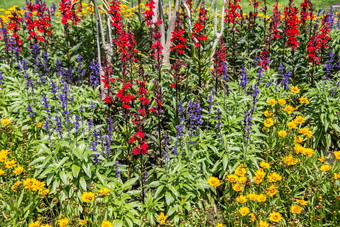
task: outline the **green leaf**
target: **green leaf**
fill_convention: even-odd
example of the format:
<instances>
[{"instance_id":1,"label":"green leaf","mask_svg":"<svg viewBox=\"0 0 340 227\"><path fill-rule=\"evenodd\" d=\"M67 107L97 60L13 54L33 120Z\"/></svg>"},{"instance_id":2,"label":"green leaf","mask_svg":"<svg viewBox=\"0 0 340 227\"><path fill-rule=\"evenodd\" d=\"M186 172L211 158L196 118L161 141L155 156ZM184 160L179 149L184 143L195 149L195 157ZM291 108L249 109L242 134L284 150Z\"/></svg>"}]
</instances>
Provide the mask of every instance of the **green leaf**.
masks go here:
<instances>
[{"instance_id":1,"label":"green leaf","mask_svg":"<svg viewBox=\"0 0 340 227\"><path fill-rule=\"evenodd\" d=\"M124 223L122 220L117 219L112 222L112 223L114 227L122 227Z\"/></svg>"},{"instance_id":2,"label":"green leaf","mask_svg":"<svg viewBox=\"0 0 340 227\"><path fill-rule=\"evenodd\" d=\"M73 164L72 167L72 172L74 177L77 178L81 169L78 165Z\"/></svg>"},{"instance_id":3,"label":"green leaf","mask_svg":"<svg viewBox=\"0 0 340 227\"><path fill-rule=\"evenodd\" d=\"M84 191L88 190L87 189L87 185L85 180L82 176L79 181L80 184Z\"/></svg>"}]
</instances>

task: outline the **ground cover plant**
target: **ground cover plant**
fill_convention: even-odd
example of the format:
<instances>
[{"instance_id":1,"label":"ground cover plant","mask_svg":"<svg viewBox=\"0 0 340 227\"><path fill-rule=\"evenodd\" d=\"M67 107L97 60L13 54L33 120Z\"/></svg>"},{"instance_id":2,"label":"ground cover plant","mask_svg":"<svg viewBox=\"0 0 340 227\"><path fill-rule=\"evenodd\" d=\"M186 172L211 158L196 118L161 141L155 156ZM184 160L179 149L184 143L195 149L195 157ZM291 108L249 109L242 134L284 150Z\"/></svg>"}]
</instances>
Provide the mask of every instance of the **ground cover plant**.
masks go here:
<instances>
[{"instance_id":1,"label":"ground cover plant","mask_svg":"<svg viewBox=\"0 0 340 227\"><path fill-rule=\"evenodd\" d=\"M270 1L250 1L246 14L238 0L228 0L217 7L217 2L172 1L166 2L149 0L130 7L117 0L107 1L88 1L60 0L57 5L47 5L43 0L26 1L26 8L13 7L0 17L0 226L59 227L76 226L340 226L340 100L339 13L333 9L319 10L308 0L297 4L292 0L281 6L277 2L269 12Z\"/></svg>"}]
</instances>

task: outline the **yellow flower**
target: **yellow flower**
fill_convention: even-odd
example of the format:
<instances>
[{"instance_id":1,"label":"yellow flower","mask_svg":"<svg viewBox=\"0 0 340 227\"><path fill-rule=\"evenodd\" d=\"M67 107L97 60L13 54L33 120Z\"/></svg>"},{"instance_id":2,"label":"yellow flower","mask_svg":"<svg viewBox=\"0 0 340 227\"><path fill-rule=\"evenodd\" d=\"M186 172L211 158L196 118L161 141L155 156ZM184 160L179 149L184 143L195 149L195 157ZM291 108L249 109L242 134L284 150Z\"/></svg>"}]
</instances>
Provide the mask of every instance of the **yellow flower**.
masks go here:
<instances>
[{"instance_id":1,"label":"yellow flower","mask_svg":"<svg viewBox=\"0 0 340 227\"><path fill-rule=\"evenodd\" d=\"M302 143L303 141L303 137L297 136L296 136L294 140L294 143Z\"/></svg>"},{"instance_id":2,"label":"yellow flower","mask_svg":"<svg viewBox=\"0 0 340 227\"><path fill-rule=\"evenodd\" d=\"M260 165L263 169L267 169L270 168L270 164L265 162L266 161L262 161L260 164Z\"/></svg>"},{"instance_id":3,"label":"yellow flower","mask_svg":"<svg viewBox=\"0 0 340 227\"><path fill-rule=\"evenodd\" d=\"M313 149L311 148L304 148L303 153L305 155L309 157L311 157L314 153Z\"/></svg>"},{"instance_id":4,"label":"yellow flower","mask_svg":"<svg viewBox=\"0 0 340 227\"><path fill-rule=\"evenodd\" d=\"M254 213L251 213L251 221L254 222L256 221L256 217Z\"/></svg>"},{"instance_id":5,"label":"yellow flower","mask_svg":"<svg viewBox=\"0 0 340 227\"><path fill-rule=\"evenodd\" d=\"M267 118L264 122L265 127L269 128L270 127L274 125L274 122L272 118Z\"/></svg>"},{"instance_id":6,"label":"yellow flower","mask_svg":"<svg viewBox=\"0 0 340 227\"><path fill-rule=\"evenodd\" d=\"M264 113L265 117L270 117L273 113L274 112L270 111L266 110Z\"/></svg>"},{"instance_id":7,"label":"yellow flower","mask_svg":"<svg viewBox=\"0 0 340 227\"><path fill-rule=\"evenodd\" d=\"M236 200L236 201L240 203L244 203L247 202L247 197L243 195L241 195L237 197Z\"/></svg>"},{"instance_id":8,"label":"yellow flower","mask_svg":"<svg viewBox=\"0 0 340 227\"><path fill-rule=\"evenodd\" d=\"M13 173L18 174L16 175L20 175L23 171L25 169L21 166L17 166L19 167L15 167L15 170L14 168Z\"/></svg>"},{"instance_id":9,"label":"yellow flower","mask_svg":"<svg viewBox=\"0 0 340 227\"><path fill-rule=\"evenodd\" d=\"M273 222L280 222L282 219L282 215L280 213L276 212L274 212L270 213L270 215L269 220Z\"/></svg>"},{"instance_id":10,"label":"yellow flower","mask_svg":"<svg viewBox=\"0 0 340 227\"><path fill-rule=\"evenodd\" d=\"M14 160L9 161L5 162L5 167L8 169L12 168L16 166L16 161Z\"/></svg>"},{"instance_id":11,"label":"yellow flower","mask_svg":"<svg viewBox=\"0 0 340 227\"><path fill-rule=\"evenodd\" d=\"M260 220L259 225L257 226L262 227L269 227L269 223L268 223L265 221Z\"/></svg>"},{"instance_id":12,"label":"yellow flower","mask_svg":"<svg viewBox=\"0 0 340 227\"><path fill-rule=\"evenodd\" d=\"M23 181L17 181L11 188L14 192L18 192L17 191L19 187L22 182Z\"/></svg>"},{"instance_id":13,"label":"yellow flower","mask_svg":"<svg viewBox=\"0 0 340 227\"><path fill-rule=\"evenodd\" d=\"M42 122L38 122L40 123L37 123L37 127L39 128L42 127L43 123Z\"/></svg>"},{"instance_id":14,"label":"yellow flower","mask_svg":"<svg viewBox=\"0 0 340 227\"><path fill-rule=\"evenodd\" d=\"M44 196L48 194L50 191L49 189L45 189L41 191L40 194L40 195Z\"/></svg>"},{"instance_id":15,"label":"yellow flower","mask_svg":"<svg viewBox=\"0 0 340 227\"><path fill-rule=\"evenodd\" d=\"M313 133L310 129L306 128L301 128L299 131L299 133L305 135L309 138L311 138L313 135Z\"/></svg>"},{"instance_id":16,"label":"yellow flower","mask_svg":"<svg viewBox=\"0 0 340 227\"><path fill-rule=\"evenodd\" d=\"M59 226L60 227L64 227L68 225L69 221L66 217L57 221Z\"/></svg>"},{"instance_id":17,"label":"yellow flower","mask_svg":"<svg viewBox=\"0 0 340 227\"><path fill-rule=\"evenodd\" d=\"M110 194L110 190L107 188L103 188L105 189L100 189L99 192L101 195L109 195Z\"/></svg>"},{"instance_id":18,"label":"yellow flower","mask_svg":"<svg viewBox=\"0 0 340 227\"><path fill-rule=\"evenodd\" d=\"M233 186L233 190L236 191L241 191L243 188L244 187L240 184L234 184Z\"/></svg>"},{"instance_id":19,"label":"yellow flower","mask_svg":"<svg viewBox=\"0 0 340 227\"><path fill-rule=\"evenodd\" d=\"M81 195L81 199L86 203L89 203L90 201L94 201L95 196L94 193L90 192L84 192L82 196Z\"/></svg>"},{"instance_id":20,"label":"yellow flower","mask_svg":"<svg viewBox=\"0 0 340 227\"><path fill-rule=\"evenodd\" d=\"M300 205L305 206L308 204L308 201L296 199L296 203L297 201Z\"/></svg>"},{"instance_id":21,"label":"yellow flower","mask_svg":"<svg viewBox=\"0 0 340 227\"><path fill-rule=\"evenodd\" d=\"M296 205L292 205L290 209L291 212L296 214L300 214L302 209L301 208L301 207Z\"/></svg>"},{"instance_id":22,"label":"yellow flower","mask_svg":"<svg viewBox=\"0 0 340 227\"><path fill-rule=\"evenodd\" d=\"M1 150L0 153L0 162L5 162L7 160L8 156L8 154L9 150Z\"/></svg>"},{"instance_id":23,"label":"yellow flower","mask_svg":"<svg viewBox=\"0 0 340 227\"><path fill-rule=\"evenodd\" d=\"M280 130L278 133L278 135L282 137L286 137L287 136L287 132L283 130Z\"/></svg>"},{"instance_id":24,"label":"yellow flower","mask_svg":"<svg viewBox=\"0 0 340 227\"><path fill-rule=\"evenodd\" d=\"M10 120L5 118L5 120L4 118L1 122L2 125L7 126L9 125L10 121Z\"/></svg>"},{"instance_id":25,"label":"yellow flower","mask_svg":"<svg viewBox=\"0 0 340 227\"><path fill-rule=\"evenodd\" d=\"M269 105L273 106L278 102L274 99L272 98L268 101Z\"/></svg>"},{"instance_id":26,"label":"yellow flower","mask_svg":"<svg viewBox=\"0 0 340 227\"><path fill-rule=\"evenodd\" d=\"M87 220L83 219L85 220L81 220L79 223L79 225L81 225L82 226L87 224Z\"/></svg>"},{"instance_id":27,"label":"yellow flower","mask_svg":"<svg viewBox=\"0 0 340 227\"><path fill-rule=\"evenodd\" d=\"M293 121L287 123L287 127L290 129L293 129L297 127L297 124Z\"/></svg>"},{"instance_id":28,"label":"yellow flower","mask_svg":"<svg viewBox=\"0 0 340 227\"><path fill-rule=\"evenodd\" d=\"M258 196L256 193L249 193L247 196L248 199L252 201L256 201Z\"/></svg>"},{"instance_id":29,"label":"yellow flower","mask_svg":"<svg viewBox=\"0 0 340 227\"><path fill-rule=\"evenodd\" d=\"M235 183L238 179L238 177L236 175L232 174L228 175L227 174L227 178L231 183Z\"/></svg>"},{"instance_id":30,"label":"yellow flower","mask_svg":"<svg viewBox=\"0 0 340 227\"><path fill-rule=\"evenodd\" d=\"M294 165L297 163L298 163L298 159L294 158L290 153L290 155L285 157L284 159L284 163L289 166Z\"/></svg>"},{"instance_id":31,"label":"yellow flower","mask_svg":"<svg viewBox=\"0 0 340 227\"><path fill-rule=\"evenodd\" d=\"M334 173L334 179L336 180L340 179L340 174Z\"/></svg>"},{"instance_id":32,"label":"yellow flower","mask_svg":"<svg viewBox=\"0 0 340 227\"><path fill-rule=\"evenodd\" d=\"M242 207L238 210L242 216L244 216L248 214L249 212L250 214L250 211L248 207Z\"/></svg>"},{"instance_id":33,"label":"yellow flower","mask_svg":"<svg viewBox=\"0 0 340 227\"><path fill-rule=\"evenodd\" d=\"M325 159L323 155L318 159L321 163L324 163L325 161Z\"/></svg>"},{"instance_id":34,"label":"yellow flower","mask_svg":"<svg viewBox=\"0 0 340 227\"><path fill-rule=\"evenodd\" d=\"M289 114L290 114L296 109L290 105L286 105L284 109L284 111L285 111Z\"/></svg>"},{"instance_id":35,"label":"yellow flower","mask_svg":"<svg viewBox=\"0 0 340 227\"><path fill-rule=\"evenodd\" d=\"M295 123L300 124L304 123L306 120L306 119L301 116L297 116L294 120Z\"/></svg>"},{"instance_id":36,"label":"yellow flower","mask_svg":"<svg viewBox=\"0 0 340 227\"><path fill-rule=\"evenodd\" d=\"M0 176L4 174L6 172L4 170L0 169Z\"/></svg>"},{"instance_id":37,"label":"yellow flower","mask_svg":"<svg viewBox=\"0 0 340 227\"><path fill-rule=\"evenodd\" d=\"M283 180L282 179L282 178L283 177L278 174L274 172L272 173L270 173L267 178L268 178L269 182L273 183L279 181Z\"/></svg>"},{"instance_id":38,"label":"yellow flower","mask_svg":"<svg viewBox=\"0 0 340 227\"><path fill-rule=\"evenodd\" d=\"M291 86L291 92L295 93L296 94L300 93L300 88L299 90L298 86Z\"/></svg>"},{"instance_id":39,"label":"yellow flower","mask_svg":"<svg viewBox=\"0 0 340 227\"><path fill-rule=\"evenodd\" d=\"M37 222L33 222L29 224L29 227L40 227L41 225L40 221L35 221Z\"/></svg>"},{"instance_id":40,"label":"yellow flower","mask_svg":"<svg viewBox=\"0 0 340 227\"><path fill-rule=\"evenodd\" d=\"M307 98L302 96L303 97L299 98L300 104L309 104L309 102Z\"/></svg>"},{"instance_id":41,"label":"yellow flower","mask_svg":"<svg viewBox=\"0 0 340 227\"><path fill-rule=\"evenodd\" d=\"M285 105L286 103L287 102L283 99L279 99L278 102L281 106Z\"/></svg>"},{"instance_id":42,"label":"yellow flower","mask_svg":"<svg viewBox=\"0 0 340 227\"><path fill-rule=\"evenodd\" d=\"M266 174L262 168L261 168L256 171L258 172L255 172L255 176L253 178L254 181L258 184L262 182Z\"/></svg>"},{"instance_id":43,"label":"yellow flower","mask_svg":"<svg viewBox=\"0 0 340 227\"><path fill-rule=\"evenodd\" d=\"M264 194L259 194L257 197L257 201L260 202L265 202L266 200L266 195Z\"/></svg>"},{"instance_id":44,"label":"yellow flower","mask_svg":"<svg viewBox=\"0 0 340 227\"><path fill-rule=\"evenodd\" d=\"M215 227L223 227L223 223L217 223L219 224Z\"/></svg>"},{"instance_id":45,"label":"yellow flower","mask_svg":"<svg viewBox=\"0 0 340 227\"><path fill-rule=\"evenodd\" d=\"M275 185L272 185L268 188L266 188L267 192L267 195L271 196L271 197L278 193L278 191Z\"/></svg>"},{"instance_id":46,"label":"yellow flower","mask_svg":"<svg viewBox=\"0 0 340 227\"><path fill-rule=\"evenodd\" d=\"M221 185L222 183L218 178L214 177L210 177L208 180L208 184L213 187L215 188Z\"/></svg>"},{"instance_id":47,"label":"yellow flower","mask_svg":"<svg viewBox=\"0 0 340 227\"><path fill-rule=\"evenodd\" d=\"M334 151L334 156L335 154L336 159L340 160L340 151Z\"/></svg>"},{"instance_id":48,"label":"yellow flower","mask_svg":"<svg viewBox=\"0 0 340 227\"><path fill-rule=\"evenodd\" d=\"M41 182L33 178L27 178L23 183L25 187L25 189L27 189L33 191L42 191L45 185L45 182Z\"/></svg>"},{"instance_id":49,"label":"yellow flower","mask_svg":"<svg viewBox=\"0 0 340 227\"><path fill-rule=\"evenodd\" d=\"M320 170L326 172L330 170L331 168L331 166L329 165L322 165L320 168Z\"/></svg>"},{"instance_id":50,"label":"yellow flower","mask_svg":"<svg viewBox=\"0 0 340 227\"><path fill-rule=\"evenodd\" d=\"M165 224L166 220L168 217L167 215L166 217L162 211L158 217L159 222L160 220L160 224Z\"/></svg>"},{"instance_id":51,"label":"yellow flower","mask_svg":"<svg viewBox=\"0 0 340 227\"><path fill-rule=\"evenodd\" d=\"M113 227L113 225L110 221L106 221L104 220L101 225L101 227Z\"/></svg>"},{"instance_id":52,"label":"yellow flower","mask_svg":"<svg viewBox=\"0 0 340 227\"><path fill-rule=\"evenodd\" d=\"M246 173L246 169L245 169L243 164L240 164L235 170L235 174L239 176L244 176Z\"/></svg>"},{"instance_id":53,"label":"yellow flower","mask_svg":"<svg viewBox=\"0 0 340 227\"><path fill-rule=\"evenodd\" d=\"M240 181L238 182L242 184L246 183L247 179L247 177L243 176L241 177L239 177L238 181Z\"/></svg>"}]
</instances>

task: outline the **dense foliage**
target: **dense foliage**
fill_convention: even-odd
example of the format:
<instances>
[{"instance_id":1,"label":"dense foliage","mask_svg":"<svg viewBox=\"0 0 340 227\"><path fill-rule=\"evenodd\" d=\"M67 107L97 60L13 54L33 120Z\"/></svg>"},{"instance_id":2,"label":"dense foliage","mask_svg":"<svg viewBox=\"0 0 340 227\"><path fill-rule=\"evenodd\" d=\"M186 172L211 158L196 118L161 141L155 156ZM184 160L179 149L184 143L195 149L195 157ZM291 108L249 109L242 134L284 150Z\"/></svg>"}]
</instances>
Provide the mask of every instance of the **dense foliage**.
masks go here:
<instances>
[{"instance_id":1,"label":"dense foliage","mask_svg":"<svg viewBox=\"0 0 340 227\"><path fill-rule=\"evenodd\" d=\"M58 227L73 226L243 226L338 226L340 221L340 100L339 13L333 10L315 12L309 0L296 7L292 0L284 7L274 6L273 15L268 15L266 2L250 1L254 9L248 14L244 14L237 0L227 0L221 11L210 9L200 2L174 0L173 5L151 0L128 9L117 0L98 5L96 0L85 3L72 0L61 0L58 6L48 7L42 0L28 1L25 9L11 8L1 17L0 48L0 226Z\"/></svg>"}]
</instances>

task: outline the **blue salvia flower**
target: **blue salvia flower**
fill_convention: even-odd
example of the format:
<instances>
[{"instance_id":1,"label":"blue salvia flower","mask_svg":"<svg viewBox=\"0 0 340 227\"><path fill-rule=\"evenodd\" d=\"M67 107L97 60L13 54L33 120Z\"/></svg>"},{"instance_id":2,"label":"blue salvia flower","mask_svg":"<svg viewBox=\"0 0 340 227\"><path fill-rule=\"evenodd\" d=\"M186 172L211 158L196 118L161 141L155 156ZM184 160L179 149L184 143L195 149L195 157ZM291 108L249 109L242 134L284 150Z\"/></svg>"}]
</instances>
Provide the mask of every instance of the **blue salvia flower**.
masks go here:
<instances>
[{"instance_id":1,"label":"blue salvia flower","mask_svg":"<svg viewBox=\"0 0 340 227\"><path fill-rule=\"evenodd\" d=\"M95 87L97 87L99 84L99 74L100 76L99 70L100 66L99 68L99 63L94 64L96 63L91 62L89 67L90 69L90 86Z\"/></svg>"},{"instance_id":2,"label":"blue salvia flower","mask_svg":"<svg viewBox=\"0 0 340 227\"><path fill-rule=\"evenodd\" d=\"M325 75L326 79L329 79L329 75L330 77L334 66L333 61L334 63L334 58L333 60L334 54L332 49L330 50L329 59L327 61L326 66L324 68L325 72L326 71Z\"/></svg>"},{"instance_id":3,"label":"blue salvia flower","mask_svg":"<svg viewBox=\"0 0 340 227\"><path fill-rule=\"evenodd\" d=\"M280 63L280 65L279 70L282 76L281 84L283 88L287 90L288 88L290 78L291 74L290 69L287 70L285 74L284 70L285 71L284 65L283 67L282 63Z\"/></svg>"},{"instance_id":4,"label":"blue salvia flower","mask_svg":"<svg viewBox=\"0 0 340 227\"><path fill-rule=\"evenodd\" d=\"M116 178L119 178L120 171L121 167L121 163L120 165L119 161L116 161L114 165L115 165Z\"/></svg>"},{"instance_id":5,"label":"blue salvia flower","mask_svg":"<svg viewBox=\"0 0 340 227\"><path fill-rule=\"evenodd\" d=\"M56 125L57 126L56 130L59 134L59 137L62 138L63 138L62 135L62 121L61 117L60 117L56 115L55 117Z\"/></svg>"},{"instance_id":6,"label":"blue salvia flower","mask_svg":"<svg viewBox=\"0 0 340 227\"><path fill-rule=\"evenodd\" d=\"M82 56L79 55L77 58L78 64L78 71L77 69L78 77L78 84L80 84L80 80L81 80L81 84L83 84L83 81L84 77L83 72L84 72L86 71L82 70L83 61L82 60Z\"/></svg>"},{"instance_id":7,"label":"blue salvia flower","mask_svg":"<svg viewBox=\"0 0 340 227\"><path fill-rule=\"evenodd\" d=\"M2 86L4 77L2 73L0 71L0 87L2 90Z\"/></svg>"},{"instance_id":8,"label":"blue salvia flower","mask_svg":"<svg viewBox=\"0 0 340 227\"><path fill-rule=\"evenodd\" d=\"M47 117L45 120L45 123L43 127L46 131L49 136L49 140L51 147L52 145L51 134L49 126L49 121Z\"/></svg>"},{"instance_id":9,"label":"blue salvia flower","mask_svg":"<svg viewBox=\"0 0 340 227\"><path fill-rule=\"evenodd\" d=\"M107 127L108 135L108 136L111 141L113 134L112 135L113 128L113 121L111 117L111 115L108 120L108 129Z\"/></svg>"},{"instance_id":10,"label":"blue salvia flower","mask_svg":"<svg viewBox=\"0 0 340 227\"><path fill-rule=\"evenodd\" d=\"M33 117L35 114L32 109L29 103L28 104L28 108L25 110L28 111L30 114L27 116Z\"/></svg>"},{"instance_id":11,"label":"blue salvia flower","mask_svg":"<svg viewBox=\"0 0 340 227\"><path fill-rule=\"evenodd\" d=\"M145 171L144 176L144 188L147 188L148 172L149 171Z\"/></svg>"},{"instance_id":12,"label":"blue salvia flower","mask_svg":"<svg viewBox=\"0 0 340 227\"><path fill-rule=\"evenodd\" d=\"M105 148L106 152L107 160L109 160L109 158L111 151L110 153L111 148L110 144L111 146L111 144L109 136L105 136Z\"/></svg>"},{"instance_id":13,"label":"blue salvia flower","mask_svg":"<svg viewBox=\"0 0 340 227\"><path fill-rule=\"evenodd\" d=\"M226 67L225 61L222 61L224 74L224 78L222 78L226 81L225 82L229 79L227 69L227 65Z\"/></svg>"},{"instance_id":14,"label":"blue salvia flower","mask_svg":"<svg viewBox=\"0 0 340 227\"><path fill-rule=\"evenodd\" d=\"M190 132L189 134L190 138L189 142L192 143L193 143L191 139L193 135L194 128L195 118L194 111L194 107L191 99L188 104L188 108L189 122L189 126Z\"/></svg>"},{"instance_id":15,"label":"blue salvia flower","mask_svg":"<svg viewBox=\"0 0 340 227\"><path fill-rule=\"evenodd\" d=\"M212 102L213 98L215 94L215 92L213 88L212 91L211 95L210 95L208 100L207 101L209 105L208 110L208 114L209 112L208 116L208 120L207 124L209 124L210 114L211 114Z\"/></svg>"},{"instance_id":16,"label":"blue salvia flower","mask_svg":"<svg viewBox=\"0 0 340 227\"><path fill-rule=\"evenodd\" d=\"M180 137L181 134L184 130L184 124L183 124L185 120L185 116L184 114L185 110L183 106L181 100L178 105L179 117L179 123L176 127L176 142L174 147L172 151L174 155L178 154L178 150L177 150Z\"/></svg>"},{"instance_id":17,"label":"blue salvia flower","mask_svg":"<svg viewBox=\"0 0 340 227\"><path fill-rule=\"evenodd\" d=\"M47 51L45 51L43 57L43 59L45 63L44 67L45 75L48 75L49 71L49 67L48 58Z\"/></svg>"},{"instance_id":18,"label":"blue salvia flower","mask_svg":"<svg viewBox=\"0 0 340 227\"><path fill-rule=\"evenodd\" d=\"M56 15L55 14L57 8L55 3L52 3L52 5L49 11L51 12L51 16L52 18Z\"/></svg>"},{"instance_id":19,"label":"blue salvia flower","mask_svg":"<svg viewBox=\"0 0 340 227\"><path fill-rule=\"evenodd\" d=\"M217 116L216 118L217 122L216 129L218 130L219 134L219 135L222 139L221 128L221 124L222 126L221 119L221 111L219 107L217 110Z\"/></svg>"},{"instance_id":20,"label":"blue salvia flower","mask_svg":"<svg viewBox=\"0 0 340 227\"><path fill-rule=\"evenodd\" d=\"M241 88L245 89L247 87L248 81L248 75L245 71L245 69L243 65L242 68L240 78L241 76L240 81L240 82L238 86L239 88L240 91L240 87ZM246 95L246 90L245 93Z\"/></svg>"}]
</instances>

